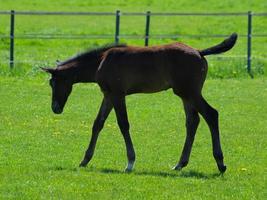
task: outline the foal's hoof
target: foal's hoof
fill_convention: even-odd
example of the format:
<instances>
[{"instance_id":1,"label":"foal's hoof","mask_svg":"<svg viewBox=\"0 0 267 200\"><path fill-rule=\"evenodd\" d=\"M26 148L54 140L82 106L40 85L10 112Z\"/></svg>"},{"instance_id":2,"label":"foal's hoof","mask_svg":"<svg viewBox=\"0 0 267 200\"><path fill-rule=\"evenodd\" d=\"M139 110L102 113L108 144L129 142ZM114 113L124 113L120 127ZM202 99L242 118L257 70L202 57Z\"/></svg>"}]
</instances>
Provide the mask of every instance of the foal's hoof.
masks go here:
<instances>
[{"instance_id":1,"label":"foal's hoof","mask_svg":"<svg viewBox=\"0 0 267 200\"><path fill-rule=\"evenodd\" d=\"M124 172L127 173L131 173L132 171L132 169L126 168L125 168Z\"/></svg>"},{"instance_id":2,"label":"foal's hoof","mask_svg":"<svg viewBox=\"0 0 267 200\"><path fill-rule=\"evenodd\" d=\"M85 159L80 163L79 167L86 167L89 161L90 160Z\"/></svg>"},{"instance_id":3,"label":"foal's hoof","mask_svg":"<svg viewBox=\"0 0 267 200\"><path fill-rule=\"evenodd\" d=\"M224 173L226 171L227 167L224 165L220 165L222 166L218 166L219 171L222 173Z\"/></svg>"},{"instance_id":4,"label":"foal's hoof","mask_svg":"<svg viewBox=\"0 0 267 200\"><path fill-rule=\"evenodd\" d=\"M179 165L177 165L173 167L172 170L174 170L181 171L183 167Z\"/></svg>"},{"instance_id":5,"label":"foal's hoof","mask_svg":"<svg viewBox=\"0 0 267 200\"><path fill-rule=\"evenodd\" d=\"M128 173L132 172L134 164L134 162L129 162L127 166L124 171L127 173Z\"/></svg>"}]
</instances>

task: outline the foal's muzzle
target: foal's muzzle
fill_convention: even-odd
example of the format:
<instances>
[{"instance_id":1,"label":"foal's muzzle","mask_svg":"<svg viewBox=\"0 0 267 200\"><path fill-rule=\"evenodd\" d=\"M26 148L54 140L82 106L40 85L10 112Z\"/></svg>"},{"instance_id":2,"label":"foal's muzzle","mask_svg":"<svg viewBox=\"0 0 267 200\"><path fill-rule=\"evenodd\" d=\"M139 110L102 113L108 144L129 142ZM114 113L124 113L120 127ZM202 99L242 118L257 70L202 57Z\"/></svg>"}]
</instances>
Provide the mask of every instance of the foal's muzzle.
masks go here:
<instances>
[{"instance_id":1,"label":"foal's muzzle","mask_svg":"<svg viewBox=\"0 0 267 200\"><path fill-rule=\"evenodd\" d=\"M63 110L58 103L59 102L53 102L52 105L52 109L55 114L60 114L64 111Z\"/></svg>"}]
</instances>

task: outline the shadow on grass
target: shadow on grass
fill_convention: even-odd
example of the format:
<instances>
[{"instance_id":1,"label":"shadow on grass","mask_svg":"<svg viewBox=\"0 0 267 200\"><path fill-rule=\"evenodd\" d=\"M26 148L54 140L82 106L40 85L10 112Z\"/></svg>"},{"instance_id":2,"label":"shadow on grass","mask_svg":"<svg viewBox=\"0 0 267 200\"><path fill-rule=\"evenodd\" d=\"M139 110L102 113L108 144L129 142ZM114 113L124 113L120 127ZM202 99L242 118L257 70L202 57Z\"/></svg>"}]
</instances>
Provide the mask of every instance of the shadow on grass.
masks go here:
<instances>
[{"instance_id":1,"label":"shadow on grass","mask_svg":"<svg viewBox=\"0 0 267 200\"><path fill-rule=\"evenodd\" d=\"M123 171L115 169L105 168L93 168L95 167L81 168L78 167L74 168L70 168L62 167L56 166L58 167L50 168L50 170L57 171L77 171L84 170L89 172L93 172L107 174L123 174L127 175L128 174L142 176L150 176L159 177L178 178L187 178L204 179L206 180L221 177L223 177L223 174L219 173L207 174L200 172L198 172L193 170L187 171L172 171L168 172L150 171L134 171L130 173L127 173Z\"/></svg>"},{"instance_id":2,"label":"shadow on grass","mask_svg":"<svg viewBox=\"0 0 267 200\"><path fill-rule=\"evenodd\" d=\"M107 174L129 174L141 176L149 176L160 177L179 178L186 178L205 179L212 179L222 176L224 176L220 173L206 174L201 172L193 171L195 170L185 171L172 171L168 172L152 171L134 171L130 173L127 173L123 171L114 169L104 168L88 168L87 171L94 172L102 173Z\"/></svg>"}]
</instances>

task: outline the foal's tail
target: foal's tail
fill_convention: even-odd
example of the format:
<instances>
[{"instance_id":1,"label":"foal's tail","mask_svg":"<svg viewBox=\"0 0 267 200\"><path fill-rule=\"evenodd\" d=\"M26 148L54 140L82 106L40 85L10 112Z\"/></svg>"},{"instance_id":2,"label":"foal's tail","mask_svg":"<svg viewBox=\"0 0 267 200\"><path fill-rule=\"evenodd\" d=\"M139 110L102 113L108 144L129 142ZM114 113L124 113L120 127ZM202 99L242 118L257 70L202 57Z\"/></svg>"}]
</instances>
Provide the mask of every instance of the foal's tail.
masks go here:
<instances>
[{"instance_id":1,"label":"foal's tail","mask_svg":"<svg viewBox=\"0 0 267 200\"><path fill-rule=\"evenodd\" d=\"M199 50L200 55L203 56L214 54L217 54L225 52L229 50L235 45L238 35L235 33L232 34L232 35L219 44L215 46L202 50Z\"/></svg>"}]
</instances>

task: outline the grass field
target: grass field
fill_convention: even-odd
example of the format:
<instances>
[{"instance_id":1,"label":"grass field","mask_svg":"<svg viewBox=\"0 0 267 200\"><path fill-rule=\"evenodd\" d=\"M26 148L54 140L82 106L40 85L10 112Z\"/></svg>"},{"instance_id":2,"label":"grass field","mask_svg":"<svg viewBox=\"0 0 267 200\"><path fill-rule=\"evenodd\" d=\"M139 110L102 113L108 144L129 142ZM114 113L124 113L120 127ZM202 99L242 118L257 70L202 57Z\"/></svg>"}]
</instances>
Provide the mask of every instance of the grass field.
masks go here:
<instances>
[{"instance_id":1,"label":"grass field","mask_svg":"<svg viewBox=\"0 0 267 200\"><path fill-rule=\"evenodd\" d=\"M224 176L219 175L215 162L212 157L210 133L205 122L201 120L189 165L180 172L172 171L171 167L177 162L181 152L185 134L184 121L184 115L180 100L169 91L150 95L137 95L129 96L127 100L132 136L137 155L137 160L134 172L126 175L123 171L126 164L126 159L124 143L116 123L114 113L112 112L100 137L96 150L95 156L87 168L81 169L77 167L87 146L92 124L102 97L97 86L87 84L75 86L66 107L64 114L58 116L54 115L50 109L50 89L45 78L40 79L3 77L0 80L0 92L1 96L0 117L1 121L0 132L1 137L0 144L0 199L46 199L50 198L71 199L79 199L83 198L92 199L186 199L264 199L266 195L266 144L266 116L267 80L252 80L241 79L237 80L208 80L204 90L204 94L210 103L220 111L220 124L222 144L228 169Z\"/></svg>"},{"instance_id":2,"label":"grass field","mask_svg":"<svg viewBox=\"0 0 267 200\"><path fill-rule=\"evenodd\" d=\"M189 165L180 172L170 170L180 157L185 137L185 118L181 100L172 94L171 90L154 94L140 94L127 97L128 113L131 126L131 133L137 156L134 172L127 174L123 172L126 162L126 155L124 142L117 125L114 112L111 113L100 136L93 159L87 168L80 169L78 165L83 157L91 135L91 128L101 102L102 94L96 84L76 84L62 115L54 115L50 107L51 101L51 93L48 83L48 76L40 72L39 66L54 66L56 59L63 60L86 49L113 42L113 39L51 40L31 40L15 39L15 67L12 71L8 69L9 49L9 40L0 37L0 199L215 199L266 199L267 171L266 147L267 143L266 131L267 90L266 67L267 38L258 38L254 37L252 41L252 69L256 79L250 79L246 72L246 60L241 58L225 58L209 57L209 72L203 93L206 98L220 113L220 121L221 139L227 170L223 176L219 174L214 160L212 156L211 139L208 127L202 119L195 140ZM126 0L96 0L86 1L78 0L64 1L40 0L36 1L20 0L0 0L0 10L45 11L116 11L144 12L148 10L155 12L246 12L250 10L260 13L267 11L267 1L263 0L248 1L232 0L217 1L213 0L200 1L196 0L167 0L163 1L149 0L144 1ZM16 16L16 35L31 34L114 34L115 22L114 17L94 17ZM151 34L229 34L233 32L246 35L247 17L151 17ZM145 17L121 17L121 34L130 34L135 35L144 34ZM151 40L150 45L181 41L200 49L219 43L223 38L176 38L178 39ZM246 38L240 37L235 47L222 56L244 56L246 52ZM266 34L267 17L259 17L253 16L253 34ZM0 15L0 35L9 35L9 16ZM143 40L121 40L129 44L143 45Z\"/></svg>"},{"instance_id":3,"label":"grass field","mask_svg":"<svg viewBox=\"0 0 267 200\"><path fill-rule=\"evenodd\" d=\"M105 44L114 42L115 22L115 16L38 16L18 15L15 19L15 36L21 36L26 34L49 35L82 35L87 34L100 35L107 34L112 37L108 39L50 39L46 40L42 39L15 39L15 71L21 74L36 73L36 69L40 66L49 65L53 67L56 59L63 60L87 49ZM117 0L119 1L104 0L100 3L98 0L86 1L77 0L69 1L60 0L55 2L51 0L45 1L11 0L1 1L1 10L36 11L102 11L115 12L117 10L124 12L144 12L148 10L152 12L240 12L246 12L250 10L256 13L266 12L267 8L267 4L265 0L257 0L244 2L240 0L234 1L228 0L220 2L220 1L211 0L200 2L196 0L183 0L178 2L173 0L159 1L148 0L146 1ZM245 36L247 33L247 16L151 16L150 35L168 34L191 35L208 35L210 34L229 35L233 32L237 32L241 36L233 50L222 55L229 58L219 58L215 56L210 56L210 71L209 76L213 78L222 78L247 77L246 68L247 40ZM252 42L252 69L255 76L265 76L267 62L266 58L267 46L262 44L267 43L267 37L253 37ZM145 31L145 16L121 16L120 35L144 35ZM169 43L179 41L200 49L208 47L221 42L224 38L200 38L183 37L171 39L151 39L149 45ZM0 64L1 72L7 73L9 54L9 39L2 38L0 44L0 55L3 59ZM266 34L267 16L253 16L253 34ZM10 15L0 15L0 35L8 36L10 31L9 25ZM120 40L130 45L144 45L144 39L122 39Z\"/></svg>"}]
</instances>

